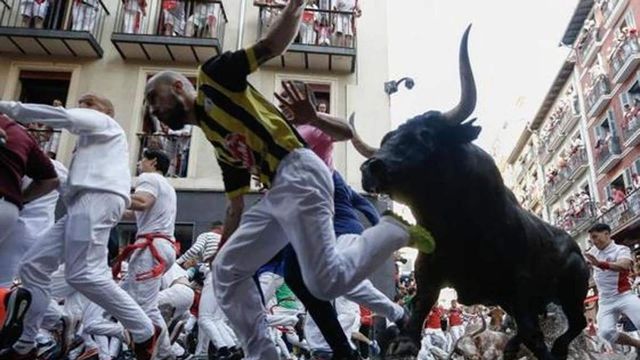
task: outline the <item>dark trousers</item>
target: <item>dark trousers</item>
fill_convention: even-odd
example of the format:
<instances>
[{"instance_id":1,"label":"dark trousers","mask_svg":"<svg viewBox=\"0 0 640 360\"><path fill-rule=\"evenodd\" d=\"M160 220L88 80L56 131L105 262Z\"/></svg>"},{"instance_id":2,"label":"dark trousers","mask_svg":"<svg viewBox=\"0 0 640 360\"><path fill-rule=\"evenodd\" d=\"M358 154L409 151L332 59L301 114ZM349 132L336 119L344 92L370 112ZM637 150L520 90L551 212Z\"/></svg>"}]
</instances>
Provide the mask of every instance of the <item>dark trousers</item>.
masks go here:
<instances>
[{"instance_id":1,"label":"dark trousers","mask_svg":"<svg viewBox=\"0 0 640 360\"><path fill-rule=\"evenodd\" d=\"M284 271L284 278L286 283L296 296L303 303L309 314L317 325L325 340L332 349L334 359L358 359L351 347L347 338L338 320L336 311L331 303L327 301L320 300L310 293L302 278L300 267L297 256L291 245L289 245L283 249L283 258L285 266Z\"/></svg>"}]
</instances>

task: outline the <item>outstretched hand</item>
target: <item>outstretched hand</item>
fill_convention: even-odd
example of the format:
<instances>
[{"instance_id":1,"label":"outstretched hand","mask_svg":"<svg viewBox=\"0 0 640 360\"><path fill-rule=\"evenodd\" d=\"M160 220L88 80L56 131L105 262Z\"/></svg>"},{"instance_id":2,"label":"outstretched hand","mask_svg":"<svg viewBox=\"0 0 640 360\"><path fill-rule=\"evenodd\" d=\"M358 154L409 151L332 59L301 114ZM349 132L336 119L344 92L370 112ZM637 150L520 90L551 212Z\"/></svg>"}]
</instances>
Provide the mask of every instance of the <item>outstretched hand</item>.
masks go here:
<instances>
[{"instance_id":1,"label":"outstretched hand","mask_svg":"<svg viewBox=\"0 0 640 360\"><path fill-rule=\"evenodd\" d=\"M280 94L274 93L275 96L281 104L281 109L285 114L288 121L295 125L307 124L313 121L317 115L315 107L309 96L310 90L306 83L304 89L299 89L290 81L286 81L282 83L284 91L284 96Z\"/></svg>"},{"instance_id":2,"label":"outstretched hand","mask_svg":"<svg viewBox=\"0 0 640 360\"><path fill-rule=\"evenodd\" d=\"M591 254L587 253L584 254L584 255L588 263L589 263L594 266L598 264L599 262L596 257Z\"/></svg>"}]
</instances>

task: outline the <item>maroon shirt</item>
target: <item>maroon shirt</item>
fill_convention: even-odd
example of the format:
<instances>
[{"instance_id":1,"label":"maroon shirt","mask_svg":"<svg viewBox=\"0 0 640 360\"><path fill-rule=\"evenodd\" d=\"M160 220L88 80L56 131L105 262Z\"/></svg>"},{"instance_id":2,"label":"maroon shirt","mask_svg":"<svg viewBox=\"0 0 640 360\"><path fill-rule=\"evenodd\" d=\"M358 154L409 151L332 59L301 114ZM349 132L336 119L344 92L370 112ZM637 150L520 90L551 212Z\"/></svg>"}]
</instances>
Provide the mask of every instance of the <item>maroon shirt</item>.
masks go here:
<instances>
[{"instance_id":1,"label":"maroon shirt","mask_svg":"<svg viewBox=\"0 0 640 360\"><path fill-rule=\"evenodd\" d=\"M23 199L22 194L22 179L25 175L35 180L42 180L56 178L57 174L50 159L39 147L37 143L25 129L17 123L0 114L0 126L7 134L8 139L5 147L0 146L0 197L22 208Z\"/></svg>"}]
</instances>

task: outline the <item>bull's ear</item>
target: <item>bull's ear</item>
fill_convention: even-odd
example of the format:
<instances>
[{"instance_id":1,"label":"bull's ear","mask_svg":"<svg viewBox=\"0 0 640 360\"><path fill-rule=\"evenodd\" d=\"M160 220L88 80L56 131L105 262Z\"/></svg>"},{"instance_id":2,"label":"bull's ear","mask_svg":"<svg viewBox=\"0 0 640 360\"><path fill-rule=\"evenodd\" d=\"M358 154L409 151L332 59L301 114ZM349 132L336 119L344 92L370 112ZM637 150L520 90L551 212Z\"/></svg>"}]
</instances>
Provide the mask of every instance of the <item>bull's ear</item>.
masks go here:
<instances>
[{"instance_id":1,"label":"bull's ear","mask_svg":"<svg viewBox=\"0 0 640 360\"><path fill-rule=\"evenodd\" d=\"M448 143L459 144L469 143L477 139L481 131L481 127L473 125L476 120L475 118L459 125L452 127L446 131L446 139Z\"/></svg>"}]
</instances>

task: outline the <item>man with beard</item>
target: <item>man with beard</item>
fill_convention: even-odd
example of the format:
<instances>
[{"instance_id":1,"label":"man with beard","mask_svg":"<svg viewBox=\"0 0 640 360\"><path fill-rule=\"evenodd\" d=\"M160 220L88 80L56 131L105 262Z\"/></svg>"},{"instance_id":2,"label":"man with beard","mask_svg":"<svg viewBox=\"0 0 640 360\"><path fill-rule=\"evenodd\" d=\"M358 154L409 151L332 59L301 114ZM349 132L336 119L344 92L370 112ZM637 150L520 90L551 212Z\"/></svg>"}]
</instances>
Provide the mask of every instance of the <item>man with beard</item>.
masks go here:
<instances>
[{"instance_id":1,"label":"man with beard","mask_svg":"<svg viewBox=\"0 0 640 360\"><path fill-rule=\"evenodd\" d=\"M332 223L333 209L333 183L330 171L320 158L311 151L277 108L247 82L247 77L261 65L284 52L297 34L305 0L292 0L287 4L276 24L271 27L266 37L247 49L225 53L208 60L200 67L197 92L183 75L170 71L159 72L146 83L145 96L151 114L173 129L179 129L188 124L200 126L215 149L229 202L222 241L230 240L222 248L212 264L215 291L221 306L242 343L248 360L275 360L279 356L270 338L259 292L252 278L253 274L290 242L300 260L302 276L311 293L321 299L330 300L351 290L401 247L415 244L425 252L432 250L432 240L424 229L406 224L394 216L384 216L377 225L365 231L338 252L335 247L336 240ZM243 195L249 192L252 174L268 190L262 199L243 215ZM300 100L307 95L291 89Z\"/></svg>"}]
</instances>

